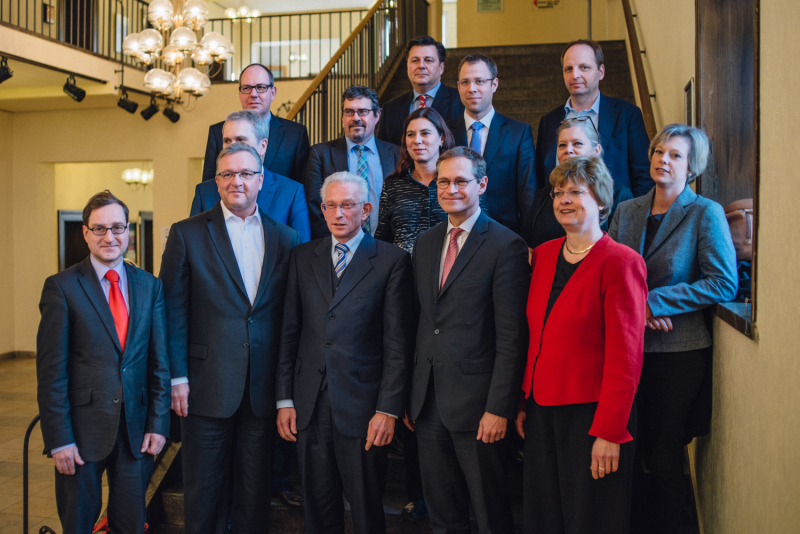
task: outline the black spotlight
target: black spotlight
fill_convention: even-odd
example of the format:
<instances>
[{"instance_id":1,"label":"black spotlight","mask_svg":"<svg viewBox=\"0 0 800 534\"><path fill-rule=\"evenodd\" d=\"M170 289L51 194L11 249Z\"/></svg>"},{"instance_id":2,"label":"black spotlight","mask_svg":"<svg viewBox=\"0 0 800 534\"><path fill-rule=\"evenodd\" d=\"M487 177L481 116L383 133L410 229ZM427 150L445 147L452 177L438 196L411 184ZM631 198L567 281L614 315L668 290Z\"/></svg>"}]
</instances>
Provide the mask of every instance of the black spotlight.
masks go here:
<instances>
[{"instance_id":1,"label":"black spotlight","mask_svg":"<svg viewBox=\"0 0 800 534\"><path fill-rule=\"evenodd\" d=\"M75 101L80 102L84 99L86 95L86 91L80 88L75 85L75 79L74 75L70 75L63 88L63 91Z\"/></svg>"},{"instance_id":2,"label":"black spotlight","mask_svg":"<svg viewBox=\"0 0 800 534\"><path fill-rule=\"evenodd\" d=\"M149 106L140 112L141 115L146 121L153 117L159 110L159 108L156 104L155 98L151 98L151 102Z\"/></svg>"},{"instance_id":3,"label":"black spotlight","mask_svg":"<svg viewBox=\"0 0 800 534\"><path fill-rule=\"evenodd\" d=\"M8 61L6 57L2 57L2 60L0 60L0 83L1 83L11 78L13 74L10 70L8 66Z\"/></svg>"},{"instance_id":4,"label":"black spotlight","mask_svg":"<svg viewBox=\"0 0 800 534\"><path fill-rule=\"evenodd\" d=\"M134 114L138 107L138 103L130 100L128 98L127 92L123 92L122 96L118 101L117 105L128 112Z\"/></svg>"},{"instance_id":5,"label":"black spotlight","mask_svg":"<svg viewBox=\"0 0 800 534\"><path fill-rule=\"evenodd\" d=\"M162 113L172 122L175 123L179 122L180 116L178 113L173 110L172 106L165 108Z\"/></svg>"}]
</instances>

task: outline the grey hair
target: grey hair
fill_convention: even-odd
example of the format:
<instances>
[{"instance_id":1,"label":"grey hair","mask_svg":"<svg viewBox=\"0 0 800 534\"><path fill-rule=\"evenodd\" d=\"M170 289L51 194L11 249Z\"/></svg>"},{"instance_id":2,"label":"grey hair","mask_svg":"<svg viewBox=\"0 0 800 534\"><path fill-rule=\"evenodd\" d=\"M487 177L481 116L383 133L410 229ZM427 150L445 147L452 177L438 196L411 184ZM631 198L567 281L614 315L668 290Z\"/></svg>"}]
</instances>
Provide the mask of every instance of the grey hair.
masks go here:
<instances>
[{"instance_id":1,"label":"grey hair","mask_svg":"<svg viewBox=\"0 0 800 534\"><path fill-rule=\"evenodd\" d=\"M328 187L333 183L348 184L348 183L358 185L358 201L362 203L369 202L367 181L357 175L347 171L341 171L332 174L325 179L320 190L320 193L323 203L326 201L326 192Z\"/></svg>"},{"instance_id":2,"label":"grey hair","mask_svg":"<svg viewBox=\"0 0 800 534\"><path fill-rule=\"evenodd\" d=\"M253 128L254 133L258 142L264 139L267 139L269 134L269 127L267 122L262 118L260 114L253 110L240 110L228 114L222 129L229 122L244 121L250 123Z\"/></svg>"},{"instance_id":3,"label":"grey hair","mask_svg":"<svg viewBox=\"0 0 800 534\"><path fill-rule=\"evenodd\" d=\"M689 153L687 156L689 173L687 179L687 184L692 183L699 175L703 173L706 167L709 153L709 142L706 134L703 130L678 123L673 123L662 128L656 135L651 142L649 150L649 159L652 159L655 150L658 145L667 142L671 137L676 136L682 137L688 141L690 145Z\"/></svg>"},{"instance_id":4,"label":"grey hair","mask_svg":"<svg viewBox=\"0 0 800 534\"><path fill-rule=\"evenodd\" d=\"M262 160L256 149L243 143L233 143L219 152L216 161L216 169L219 173L219 164L222 158L226 156L242 152L246 152L253 156L256 160L258 162L259 168L256 172L262 172L261 166L262 164Z\"/></svg>"},{"instance_id":5,"label":"grey hair","mask_svg":"<svg viewBox=\"0 0 800 534\"><path fill-rule=\"evenodd\" d=\"M599 220L601 224L607 220L610 214L610 208L613 204L613 194L614 182L602 158L581 156L569 158L555 168L551 173L549 180L553 188L558 187L564 187L568 182L577 185L586 185L597 203L599 208Z\"/></svg>"},{"instance_id":6,"label":"grey hair","mask_svg":"<svg viewBox=\"0 0 800 534\"><path fill-rule=\"evenodd\" d=\"M479 182L486 175L486 165L485 161L479 153L467 147L461 146L457 146L440 155L436 165L438 171L441 163L449 159L457 157L462 157L469 160L472 166L472 173L475 180Z\"/></svg>"},{"instance_id":7,"label":"grey hair","mask_svg":"<svg viewBox=\"0 0 800 534\"><path fill-rule=\"evenodd\" d=\"M591 144L593 149L599 145L601 148L600 156L603 157L603 150L601 140L592 118L587 116L588 120L581 120L567 119L561 122L556 132L556 140L557 140L561 132L574 127L583 128L584 131Z\"/></svg>"}]
</instances>

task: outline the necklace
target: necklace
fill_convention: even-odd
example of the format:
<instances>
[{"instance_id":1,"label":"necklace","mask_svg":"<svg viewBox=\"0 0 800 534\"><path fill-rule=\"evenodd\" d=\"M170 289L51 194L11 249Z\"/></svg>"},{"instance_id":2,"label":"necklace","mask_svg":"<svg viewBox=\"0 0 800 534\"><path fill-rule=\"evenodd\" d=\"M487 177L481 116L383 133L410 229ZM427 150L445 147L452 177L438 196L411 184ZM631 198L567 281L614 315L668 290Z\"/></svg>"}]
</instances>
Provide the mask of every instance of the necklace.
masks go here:
<instances>
[{"instance_id":1,"label":"necklace","mask_svg":"<svg viewBox=\"0 0 800 534\"><path fill-rule=\"evenodd\" d=\"M574 251L570 250L565 240L565 247L567 251L571 254L576 255L580 255L588 252L596 243L593 244L583 250L579 251Z\"/></svg>"}]
</instances>

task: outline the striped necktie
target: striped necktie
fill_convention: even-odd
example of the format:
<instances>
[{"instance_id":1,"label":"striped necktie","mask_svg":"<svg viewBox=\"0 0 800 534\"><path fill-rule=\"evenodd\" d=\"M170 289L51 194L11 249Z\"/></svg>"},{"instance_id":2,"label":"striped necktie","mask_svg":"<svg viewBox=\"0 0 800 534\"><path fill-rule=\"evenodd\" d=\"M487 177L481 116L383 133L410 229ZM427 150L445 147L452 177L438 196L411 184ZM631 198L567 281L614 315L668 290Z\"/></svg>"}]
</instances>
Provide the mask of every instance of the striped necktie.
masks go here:
<instances>
[{"instance_id":1,"label":"striped necktie","mask_svg":"<svg viewBox=\"0 0 800 534\"><path fill-rule=\"evenodd\" d=\"M335 250L338 255L334 268L337 276L337 278L341 278L342 274L346 267L346 252L349 250L346 244L338 243L335 246Z\"/></svg>"},{"instance_id":2,"label":"striped necktie","mask_svg":"<svg viewBox=\"0 0 800 534\"><path fill-rule=\"evenodd\" d=\"M420 106L418 107L422 108L425 108L426 106L426 101L427 95L421 95L419 96Z\"/></svg>"},{"instance_id":3,"label":"striped necktie","mask_svg":"<svg viewBox=\"0 0 800 534\"><path fill-rule=\"evenodd\" d=\"M357 170L356 174L360 177L364 179L367 185L368 193L368 200L369 198L369 169L367 161L366 153L368 149L365 146L357 145L352 148L356 152L357 160ZM370 216L362 224L362 228L364 228L367 233L371 233Z\"/></svg>"},{"instance_id":4,"label":"striped necktie","mask_svg":"<svg viewBox=\"0 0 800 534\"><path fill-rule=\"evenodd\" d=\"M448 276L452 268L458 253L458 245L457 241L458 237L464 230L460 228L452 228L450 232L450 237L441 279L440 292L443 287Z\"/></svg>"}]
</instances>

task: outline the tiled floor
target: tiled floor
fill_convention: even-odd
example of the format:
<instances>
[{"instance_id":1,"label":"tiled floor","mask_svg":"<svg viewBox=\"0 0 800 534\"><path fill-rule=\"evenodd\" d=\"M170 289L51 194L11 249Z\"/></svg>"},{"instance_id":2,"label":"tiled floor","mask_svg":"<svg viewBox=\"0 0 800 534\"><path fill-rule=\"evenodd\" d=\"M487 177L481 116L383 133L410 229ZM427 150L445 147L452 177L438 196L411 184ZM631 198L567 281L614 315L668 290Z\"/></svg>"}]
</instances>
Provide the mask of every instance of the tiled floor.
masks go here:
<instances>
[{"instance_id":1,"label":"tiled floor","mask_svg":"<svg viewBox=\"0 0 800 534\"><path fill-rule=\"evenodd\" d=\"M36 372L34 359L13 359L0 362L0 534L21 534L23 522L22 507L23 444L25 432L30 422L38 412L36 397ZM53 461L42 454L43 442L38 424L32 433L29 446L29 533L38 533L40 527L46 525L59 534L63 532L57 514L55 497Z\"/></svg>"}]
</instances>

